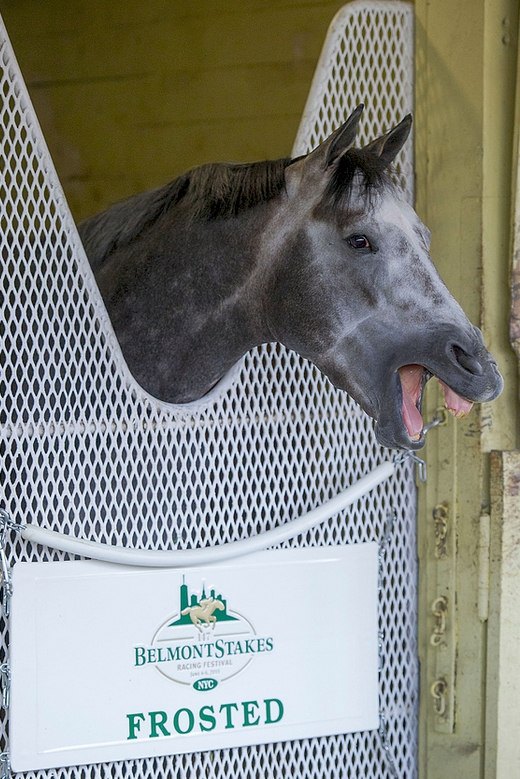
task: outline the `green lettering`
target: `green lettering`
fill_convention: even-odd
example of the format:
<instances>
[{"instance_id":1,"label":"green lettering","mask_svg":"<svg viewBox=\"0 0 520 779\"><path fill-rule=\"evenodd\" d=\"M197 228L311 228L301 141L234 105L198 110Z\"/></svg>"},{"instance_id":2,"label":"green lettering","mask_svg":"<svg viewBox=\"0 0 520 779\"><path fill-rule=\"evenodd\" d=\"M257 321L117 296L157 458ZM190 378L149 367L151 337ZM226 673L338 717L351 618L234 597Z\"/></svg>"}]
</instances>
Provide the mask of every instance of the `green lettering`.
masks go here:
<instances>
[{"instance_id":1,"label":"green lettering","mask_svg":"<svg viewBox=\"0 0 520 779\"><path fill-rule=\"evenodd\" d=\"M275 698L271 699L263 699L266 707L266 715L265 724L275 724L281 720L284 714L284 710L283 703L278 699ZM272 708L273 706L278 708L278 712L273 717Z\"/></svg>"},{"instance_id":2,"label":"green lettering","mask_svg":"<svg viewBox=\"0 0 520 779\"><path fill-rule=\"evenodd\" d=\"M134 648L135 652L135 662L134 664L136 667L139 666L146 664L145 649L144 647L136 647Z\"/></svg>"},{"instance_id":3,"label":"green lettering","mask_svg":"<svg viewBox=\"0 0 520 779\"><path fill-rule=\"evenodd\" d=\"M141 722L145 720L145 715L142 713L135 713L133 714L127 714L128 723L129 729L129 735L127 736L127 740L137 739L137 734L140 730Z\"/></svg>"},{"instance_id":4,"label":"green lettering","mask_svg":"<svg viewBox=\"0 0 520 779\"><path fill-rule=\"evenodd\" d=\"M152 712L149 712L150 721L151 725L150 732L150 738L154 738L160 735L158 731L159 729L161 731L161 735L166 736L170 736L171 734L165 726L167 720L167 716L166 712L162 711L156 711Z\"/></svg>"},{"instance_id":5,"label":"green lettering","mask_svg":"<svg viewBox=\"0 0 520 779\"><path fill-rule=\"evenodd\" d=\"M185 734L189 733L193 730L194 724L194 717L193 713L190 709L186 708L181 708L175 712L173 719L173 723L175 731L180 734ZM187 728L182 729L180 725L180 719L182 714L187 714Z\"/></svg>"},{"instance_id":6,"label":"green lettering","mask_svg":"<svg viewBox=\"0 0 520 779\"><path fill-rule=\"evenodd\" d=\"M205 732L213 730L216 726L216 719L214 715L214 707L211 705L206 705L201 708L199 713L200 721L200 729ZM209 723L206 725L202 723Z\"/></svg>"},{"instance_id":7,"label":"green lettering","mask_svg":"<svg viewBox=\"0 0 520 779\"><path fill-rule=\"evenodd\" d=\"M224 710L226 713L226 722L225 729L232 729L235 727L232 720L232 715L231 710L234 709L235 711L238 710L238 704L234 703L230 703L226 704L222 704L219 709L219 714Z\"/></svg>"},{"instance_id":8,"label":"green lettering","mask_svg":"<svg viewBox=\"0 0 520 779\"><path fill-rule=\"evenodd\" d=\"M251 726L258 725L260 720L259 714L254 721L252 718L256 712L253 710L259 708L259 705L257 701L246 701L242 703L244 718L243 722L244 726Z\"/></svg>"}]
</instances>

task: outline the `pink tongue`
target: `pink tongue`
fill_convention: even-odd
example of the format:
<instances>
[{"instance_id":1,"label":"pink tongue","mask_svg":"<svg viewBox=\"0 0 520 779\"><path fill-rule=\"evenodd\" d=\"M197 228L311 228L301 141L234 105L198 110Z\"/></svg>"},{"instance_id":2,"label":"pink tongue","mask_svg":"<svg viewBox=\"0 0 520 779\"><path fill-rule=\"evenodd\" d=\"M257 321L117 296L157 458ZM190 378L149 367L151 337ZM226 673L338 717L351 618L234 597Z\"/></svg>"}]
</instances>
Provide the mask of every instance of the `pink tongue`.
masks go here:
<instances>
[{"instance_id":1,"label":"pink tongue","mask_svg":"<svg viewBox=\"0 0 520 779\"><path fill-rule=\"evenodd\" d=\"M405 426L410 438L417 439L421 434L423 427L423 419L416 405L420 397L423 374L423 366L411 364L400 368L399 373L402 389L402 415ZM444 394L445 405L448 410L458 418L465 416L472 410L473 403L459 395L443 382L439 380Z\"/></svg>"},{"instance_id":2,"label":"pink tongue","mask_svg":"<svg viewBox=\"0 0 520 779\"><path fill-rule=\"evenodd\" d=\"M420 435L423 428L423 419L416 405L420 396L423 371L422 365L406 365L399 369L399 373L402 389L402 415L405 426L410 438L416 438Z\"/></svg>"}]
</instances>

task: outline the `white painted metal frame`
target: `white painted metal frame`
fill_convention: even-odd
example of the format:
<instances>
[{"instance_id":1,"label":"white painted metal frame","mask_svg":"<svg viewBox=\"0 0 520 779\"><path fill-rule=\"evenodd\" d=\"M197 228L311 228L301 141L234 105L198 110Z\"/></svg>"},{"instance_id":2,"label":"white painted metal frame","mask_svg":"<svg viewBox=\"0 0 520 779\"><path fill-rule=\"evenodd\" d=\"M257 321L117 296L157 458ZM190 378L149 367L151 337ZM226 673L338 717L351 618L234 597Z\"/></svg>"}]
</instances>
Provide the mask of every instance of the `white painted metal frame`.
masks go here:
<instances>
[{"instance_id":1,"label":"white painted metal frame","mask_svg":"<svg viewBox=\"0 0 520 779\"><path fill-rule=\"evenodd\" d=\"M88 558L126 565L171 568L206 565L261 551L304 534L334 515L347 508L394 474L396 465L394 461L387 460L374 468L371 472L342 492L304 515L287 523L246 539L203 548L166 551L158 550L142 550L120 547L73 537L31 524L21 527L21 534L24 540Z\"/></svg>"},{"instance_id":2,"label":"white painted metal frame","mask_svg":"<svg viewBox=\"0 0 520 779\"><path fill-rule=\"evenodd\" d=\"M122 547L159 550L207 548L260 535L316 508L386 460L375 441L370 420L345 395L333 389L313 366L282 348L270 345L249 354L228 381L202 403L181 407L158 403L136 384L125 365L86 260L5 32L0 33L1 94L0 185L1 318L0 347L0 443L2 502L14 521ZM339 544L382 539L388 511L396 511L396 529L387 547L380 597L381 653L381 706L388 729L387 745L373 732L213 752L53 771L60 779L181 776L191 779L300 776L324 779L390 776L385 746L392 755L401 779L416 777L417 702L415 496L411 463L406 463L368 495L288 543L301 546ZM366 103L362 140L384 131L412 108L412 7L403 2L351 2L334 20L296 143L298 153L315 145L361 101ZM15 537L8 546L9 560L67 560L66 554ZM7 657L8 629L2 616L3 660ZM410 165L404 160L400 165L411 194ZM7 712L1 713L4 745Z\"/></svg>"}]
</instances>

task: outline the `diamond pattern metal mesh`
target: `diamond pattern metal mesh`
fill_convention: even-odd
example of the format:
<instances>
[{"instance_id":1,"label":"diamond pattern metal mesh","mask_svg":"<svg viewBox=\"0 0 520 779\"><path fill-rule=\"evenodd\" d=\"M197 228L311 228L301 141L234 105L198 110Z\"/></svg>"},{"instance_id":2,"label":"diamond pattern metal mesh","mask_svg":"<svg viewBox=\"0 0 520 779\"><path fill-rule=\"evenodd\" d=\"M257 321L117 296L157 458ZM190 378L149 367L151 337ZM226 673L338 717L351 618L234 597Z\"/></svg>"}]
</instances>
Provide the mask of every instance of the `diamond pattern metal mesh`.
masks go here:
<instances>
[{"instance_id":1,"label":"diamond pattern metal mesh","mask_svg":"<svg viewBox=\"0 0 520 779\"><path fill-rule=\"evenodd\" d=\"M333 389L313 366L279 346L269 345L247 354L233 382L209 403L181 408L158 403L145 394L128 373L111 329L4 30L0 32L1 99L0 178L0 365L0 444L1 502L15 519L113 544L158 549L207 546L252 535L285 522L333 496L387 457L375 443L371 422L346 395ZM388 510L396 509L397 523L386 554L380 596L380 621L382 634L381 709L388 724L390 751L401 779L416 777L417 674L416 625L415 492L410 466L404 465L395 477L347 510L290 545L328 545L382 539ZM296 143L298 153L314 146L364 97L367 105L362 133L364 140L389 127L412 107L412 10L408 4L393 2L353 2L334 19ZM392 775L377 731L180 756L38 772L38 777L116 779L121 778L258 779L294 776L303 779L383 779ZM7 552L11 561L64 559L63 553L34 547L13 537ZM411 157L402 157L401 170L411 196ZM8 632L4 617L0 619L3 658L8 647ZM1 749L5 748L7 716L1 712Z\"/></svg>"},{"instance_id":2,"label":"diamond pattern metal mesh","mask_svg":"<svg viewBox=\"0 0 520 779\"><path fill-rule=\"evenodd\" d=\"M357 141L361 146L390 128L412 111L414 63L413 50L413 9L410 3L393 0L355 0L342 8L332 22L320 57L293 150L295 154L302 154L312 149L346 119L360 102L365 105ZM413 143L407 142L396 161L397 178L409 201L413 202Z\"/></svg>"}]
</instances>

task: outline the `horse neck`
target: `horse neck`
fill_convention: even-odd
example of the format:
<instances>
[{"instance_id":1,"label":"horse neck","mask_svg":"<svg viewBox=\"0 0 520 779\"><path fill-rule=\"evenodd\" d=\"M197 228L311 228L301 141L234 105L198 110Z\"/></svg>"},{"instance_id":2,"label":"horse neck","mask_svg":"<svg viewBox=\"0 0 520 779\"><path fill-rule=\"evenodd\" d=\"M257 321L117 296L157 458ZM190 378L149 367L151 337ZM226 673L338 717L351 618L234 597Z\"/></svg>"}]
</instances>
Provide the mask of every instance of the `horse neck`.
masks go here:
<instances>
[{"instance_id":1,"label":"horse neck","mask_svg":"<svg viewBox=\"0 0 520 779\"><path fill-rule=\"evenodd\" d=\"M228 327L230 323L239 328L236 345L245 351L265 341L267 337L262 306L266 283L265 266L261 253L261 235L267 222L265 214L258 214L265 209L257 208L232 218L188 226L185 241L189 256L189 269L184 265L186 282L185 290L191 287L191 292L200 314L207 314L208 327ZM194 322L193 334L200 330L200 323ZM195 271L196 281L189 284Z\"/></svg>"},{"instance_id":2,"label":"horse neck","mask_svg":"<svg viewBox=\"0 0 520 779\"><path fill-rule=\"evenodd\" d=\"M261 251L261 236L269 220L268 208L260 206L231 218L202 222L188 220L172 224L171 241L171 263L170 278L163 283L172 285L171 297L175 311L169 322L170 332L177 334L169 342L170 366L166 384L175 387L175 402L185 402L199 398L221 379L246 352L270 339L263 311L267 278Z\"/></svg>"}]
</instances>

